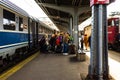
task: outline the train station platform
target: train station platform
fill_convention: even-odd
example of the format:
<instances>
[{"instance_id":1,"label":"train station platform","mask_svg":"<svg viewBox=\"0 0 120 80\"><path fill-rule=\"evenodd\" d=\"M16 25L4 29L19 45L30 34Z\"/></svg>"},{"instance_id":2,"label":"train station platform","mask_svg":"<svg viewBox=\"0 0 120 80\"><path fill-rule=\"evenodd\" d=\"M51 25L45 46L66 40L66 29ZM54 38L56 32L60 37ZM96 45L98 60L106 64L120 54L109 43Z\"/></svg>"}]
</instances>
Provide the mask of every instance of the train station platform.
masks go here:
<instances>
[{"instance_id":1,"label":"train station platform","mask_svg":"<svg viewBox=\"0 0 120 80\"><path fill-rule=\"evenodd\" d=\"M84 80L87 74L88 74L88 70L89 62L90 52L87 51L86 54L86 61L81 62L76 59L76 55L66 55L66 56L61 54L53 53L42 53L38 52L25 60L20 63L11 69L1 75L0 76L0 80ZM120 66L120 62L119 64L120 58L119 60L120 54L113 51L109 51L109 64L110 74L113 78L109 79L112 80L119 80L120 78L119 74L120 72L119 68Z\"/></svg>"},{"instance_id":2,"label":"train station platform","mask_svg":"<svg viewBox=\"0 0 120 80\"><path fill-rule=\"evenodd\" d=\"M82 79L81 75L88 74L85 72L88 72L88 66L89 62L88 57L85 62L80 62L76 60L75 54L73 55L68 55L66 56L61 54L53 53L41 53L39 52L37 53L31 57L27 59L25 59L27 60L20 63L22 64L18 64L17 68L15 65L16 68L12 69L11 70L11 71L4 73L6 74L1 75L0 80L29 80L82 80Z\"/></svg>"}]
</instances>

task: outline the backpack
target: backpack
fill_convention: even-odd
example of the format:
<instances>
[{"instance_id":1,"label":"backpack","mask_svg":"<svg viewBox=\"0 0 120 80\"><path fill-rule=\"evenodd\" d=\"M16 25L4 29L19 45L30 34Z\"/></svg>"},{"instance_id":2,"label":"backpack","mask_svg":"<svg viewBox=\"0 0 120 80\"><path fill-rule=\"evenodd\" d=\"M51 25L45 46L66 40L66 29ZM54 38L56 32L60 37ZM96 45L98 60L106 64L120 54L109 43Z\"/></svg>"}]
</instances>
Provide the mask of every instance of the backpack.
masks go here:
<instances>
[{"instance_id":1,"label":"backpack","mask_svg":"<svg viewBox=\"0 0 120 80\"><path fill-rule=\"evenodd\" d=\"M60 45L60 39L58 37L56 40L56 45Z\"/></svg>"}]
</instances>

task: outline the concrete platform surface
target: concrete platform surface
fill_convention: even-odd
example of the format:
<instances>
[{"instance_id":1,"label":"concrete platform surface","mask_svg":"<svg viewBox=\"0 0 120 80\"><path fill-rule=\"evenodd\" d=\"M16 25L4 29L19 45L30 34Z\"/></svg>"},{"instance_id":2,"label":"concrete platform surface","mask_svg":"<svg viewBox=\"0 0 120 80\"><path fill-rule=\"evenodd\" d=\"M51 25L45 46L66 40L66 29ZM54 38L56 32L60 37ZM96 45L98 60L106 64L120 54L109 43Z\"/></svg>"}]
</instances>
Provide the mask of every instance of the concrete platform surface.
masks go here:
<instances>
[{"instance_id":1,"label":"concrete platform surface","mask_svg":"<svg viewBox=\"0 0 120 80\"><path fill-rule=\"evenodd\" d=\"M89 60L87 57L86 61L83 62L77 61L75 55L67 55L67 56L60 54L44 54L40 53L39 55L30 62L26 64L23 68L19 70L14 74L7 79L8 80L82 80L81 75L86 74L87 74L88 70Z\"/></svg>"}]
</instances>

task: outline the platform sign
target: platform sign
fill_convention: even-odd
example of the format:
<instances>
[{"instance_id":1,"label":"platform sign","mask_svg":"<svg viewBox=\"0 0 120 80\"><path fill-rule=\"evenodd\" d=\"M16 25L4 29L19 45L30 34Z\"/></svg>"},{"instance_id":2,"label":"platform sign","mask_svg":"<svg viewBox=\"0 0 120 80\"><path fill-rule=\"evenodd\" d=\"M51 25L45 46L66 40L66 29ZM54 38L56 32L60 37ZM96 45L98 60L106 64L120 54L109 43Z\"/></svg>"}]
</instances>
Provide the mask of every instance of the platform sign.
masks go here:
<instances>
[{"instance_id":1,"label":"platform sign","mask_svg":"<svg viewBox=\"0 0 120 80\"><path fill-rule=\"evenodd\" d=\"M110 2L110 0L90 0L90 6L94 5L95 4L109 4Z\"/></svg>"}]
</instances>

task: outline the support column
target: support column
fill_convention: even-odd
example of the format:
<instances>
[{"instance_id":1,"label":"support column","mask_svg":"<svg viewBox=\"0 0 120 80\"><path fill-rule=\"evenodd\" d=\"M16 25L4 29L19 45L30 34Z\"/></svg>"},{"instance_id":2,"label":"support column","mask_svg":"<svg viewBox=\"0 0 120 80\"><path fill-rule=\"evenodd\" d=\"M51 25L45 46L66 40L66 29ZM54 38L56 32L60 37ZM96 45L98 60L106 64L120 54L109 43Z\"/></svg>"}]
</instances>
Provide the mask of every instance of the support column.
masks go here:
<instances>
[{"instance_id":1,"label":"support column","mask_svg":"<svg viewBox=\"0 0 120 80\"><path fill-rule=\"evenodd\" d=\"M97 56L96 54L98 50L97 46L98 34L97 36L98 32L98 20L97 22L98 16L97 17L98 13L98 7L92 6L92 26L91 33L92 31L91 36L91 46L90 55L90 59L89 72L90 77L92 77L96 75L97 74L96 70L97 72L96 66L97 68L97 63L96 65L97 61L96 55Z\"/></svg>"},{"instance_id":2,"label":"support column","mask_svg":"<svg viewBox=\"0 0 120 80\"><path fill-rule=\"evenodd\" d=\"M73 36L73 32L72 31L73 27L72 18L70 18L70 32L71 36Z\"/></svg>"},{"instance_id":3,"label":"support column","mask_svg":"<svg viewBox=\"0 0 120 80\"><path fill-rule=\"evenodd\" d=\"M103 72L104 77L103 75L104 79L107 78L108 80L109 76L109 71L108 58L108 39L107 41L108 37L107 31L108 33L107 25L108 27L107 22L108 24L107 19L107 5L104 5L103 8L103 13L104 11L103 17L104 15L103 20L103 25L104 31L103 29L104 33L103 32L104 36L104 38L103 42L104 40L103 45L104 43L103 48L103 57L104 55L103 60L103 68L104 74Z\"/></svg>"},{"instance_id":4,"label":"support column","mask_svg":"<svg viewBox=\"0 0 120 80\"><path fill-rule=\"evenodd\" d=\"M103 5L99 5L98 8L98 14L99 12L98 17L98 46L97 44L98 48L97 46L98 50L97 57L98 61L97 59L98 63L98 67L97 72L98 70L98 76L99 80L103 80L103 72L104 74L103 67L103 56L104 58L103 53L104 48L103 45L104 45L103 42L104 36L104 32L103 19ZM96 64L97 64L97 63L96 62Z\"/></svg>"},{"instance_id":5,"label":"support column","mask_svg":"<svg viewBox=\"0 0 120 80\"><path fill-rule=\"evenodd\" d=\"M74 29L73 33L74 43L76 47L77 52L78 50L79 43L77 42L79 42L78 37L78 13L77 15L78 11L78 8L74 8L73 21L73 29Z\"/></svg>"},{"instance_id":6,"label":"support column","mask_svg":"<svg viewBox=\"0 0 120 80\"><path fill-rule=\"evenodd\" d=\"M108 74L109 76L108 65L108 55L107 40L107 18L106 14L107 16L106 4L108 4L108 2L104 3L104 4L99 2L99 4L97 4L98 2L97 3L93 3L92 6L92 28L91 43L91 51L90 55L91 55L90 59L89 72L89 76L87 76L91 79L89 80L107 80L109 79Z\"/></svg>"}]
</instances>

